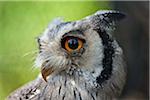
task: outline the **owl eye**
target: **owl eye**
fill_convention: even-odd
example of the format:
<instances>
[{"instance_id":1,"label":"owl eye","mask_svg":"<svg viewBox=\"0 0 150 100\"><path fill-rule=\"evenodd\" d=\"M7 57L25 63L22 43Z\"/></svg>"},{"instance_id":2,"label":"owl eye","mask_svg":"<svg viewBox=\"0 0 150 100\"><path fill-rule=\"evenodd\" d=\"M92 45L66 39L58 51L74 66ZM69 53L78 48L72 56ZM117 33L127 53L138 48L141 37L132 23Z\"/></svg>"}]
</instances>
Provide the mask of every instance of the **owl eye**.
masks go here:
<instances>
[{"instance_id":1,"label":"owl eye","mask_svg":"<svg viewBox=\"0 0 150 100\"><path fill-rule=\"evenodd\" d=\"M80 39L76 37L67 37L65 40L64 44L64 48L69 52L75 51L81 49L83 45L83 41Z\"/></svg>"}]
</instances>

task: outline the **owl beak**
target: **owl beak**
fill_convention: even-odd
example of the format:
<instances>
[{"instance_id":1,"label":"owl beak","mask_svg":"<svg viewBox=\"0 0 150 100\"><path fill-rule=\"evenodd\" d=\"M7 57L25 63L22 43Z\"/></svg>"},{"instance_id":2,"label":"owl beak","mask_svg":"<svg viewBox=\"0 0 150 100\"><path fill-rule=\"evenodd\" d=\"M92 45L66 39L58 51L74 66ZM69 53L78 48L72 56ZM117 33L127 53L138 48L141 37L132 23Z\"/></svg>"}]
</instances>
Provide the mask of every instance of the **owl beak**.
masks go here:
<instances>
[{"instance_id":1,"label":"owl beak","mask_svg":"<svg viewBox=\"0 0 150 100\"><path fill-rule=\"evenodd\" d=\"M41 69L41 73L44 80L47 82L47 76L48 76L53 72L52 68L48 68L42 67Z\"/></svg>"}]
</instances>

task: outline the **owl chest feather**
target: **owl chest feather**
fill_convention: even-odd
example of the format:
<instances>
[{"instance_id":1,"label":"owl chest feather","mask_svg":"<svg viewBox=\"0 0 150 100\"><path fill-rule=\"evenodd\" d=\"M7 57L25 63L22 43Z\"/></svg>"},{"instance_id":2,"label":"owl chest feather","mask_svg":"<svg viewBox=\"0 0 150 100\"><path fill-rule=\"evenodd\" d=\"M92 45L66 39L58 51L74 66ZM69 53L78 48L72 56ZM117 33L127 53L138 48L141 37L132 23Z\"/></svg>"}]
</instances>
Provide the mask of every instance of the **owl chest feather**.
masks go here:
<instances>
[{"instance_id":1,"label":"owl chest feather","mask_svg":"<svg viewBox=\"0 0 150 100\"><path fill-rule=\"evenodd\" d=\"M102 94L100 89L94 89L93 86L94 86L93 82L89 82L91 81L90 79L88 83L82 76L76 75L72 76L68 75L61 76L63 75L60 75L53 77L49 79L47 85L43 88L41 92L43 96L41 96L40 100L46 99L47 100L106 100L111 98L109 97L105 94L104 93L103 91Z\"/></svg>"}]
</instances>

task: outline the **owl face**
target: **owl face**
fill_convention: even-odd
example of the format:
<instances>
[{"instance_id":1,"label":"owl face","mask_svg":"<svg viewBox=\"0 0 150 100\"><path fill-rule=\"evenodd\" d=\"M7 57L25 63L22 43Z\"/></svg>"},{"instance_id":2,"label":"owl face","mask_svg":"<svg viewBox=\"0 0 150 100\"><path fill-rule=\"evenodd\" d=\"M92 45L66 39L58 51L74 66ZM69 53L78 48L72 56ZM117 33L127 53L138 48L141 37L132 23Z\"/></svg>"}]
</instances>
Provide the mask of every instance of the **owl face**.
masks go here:
<instances>
[{"instance_id":1,"label":"owl face","mask_svg":"<svg viewBox=\"0 0 150 100\"><path fill-rule=\"evenodd\" d=\"M36 60L36 65L41 67L41 72L43 77L45 81L47 81L46 77L52 74L57 74L63 71L67 73L65 74L72 73L72 67L75 72L79 69L91 72L93 72L96 77L97 77L97 81L102 82L108 79L112 74L112 67L113 61L112 63L112 58L115 54L115 45L117 46L113 40L110 34L114 27L115 22L123 17L123 15L118 12L112 11L101 11L96 13L81 20L72 22L63 22L62 20L58 19L54 20L46 29L42 35L38 38L39 48L39 53Z\"/></svg>"},{"instance_id":2,"label":"owl face","mask_svg":"<svg viewBox=\"0 0 150 100\"><path fill-rule=\"evenodd\" d=\"M38 41L39 41L39 51L40 49L39 55L37 61L42 68L41 70L45 72L42 73L49 72L46 74L51 74L52 72L59 73L60 71L67 70L70 66L74 66L77 68L89 69L90 68L92 69L93 64L99 64L95 61L98 61L100 65L100 59L101 59L103 55L101 47L102 47L101 39L99 38L98 34L91 29L86 28L88 27L83 27L82 22L71 22L69 23L62 23L58 24L59 29L54 30L53 32L57 32L53 34L51 30L50 30L40 37ZM42 76L46 78L44 75Z\"/></svg>"}]
</instances>

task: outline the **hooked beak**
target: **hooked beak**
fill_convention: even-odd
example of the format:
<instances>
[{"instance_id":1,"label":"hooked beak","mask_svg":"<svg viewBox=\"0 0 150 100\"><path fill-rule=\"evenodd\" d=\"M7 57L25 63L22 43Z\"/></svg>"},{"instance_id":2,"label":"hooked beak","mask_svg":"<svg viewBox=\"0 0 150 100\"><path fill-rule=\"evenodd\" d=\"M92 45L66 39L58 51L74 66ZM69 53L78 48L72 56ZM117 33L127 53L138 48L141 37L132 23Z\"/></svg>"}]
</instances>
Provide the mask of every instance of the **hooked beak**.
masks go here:
<instances>
[{"instance_id":1,"label":"hooked beak","mask_svg":"<svg viewBox=\"0 0 150 100\"><path fill-rule=\"evenodd\" d=\"M47 82L47 76L48 76L53 72L52 68L48 68L42 67L41 69L41 73L44 80Z\"/></svg>"}]
</instances>

